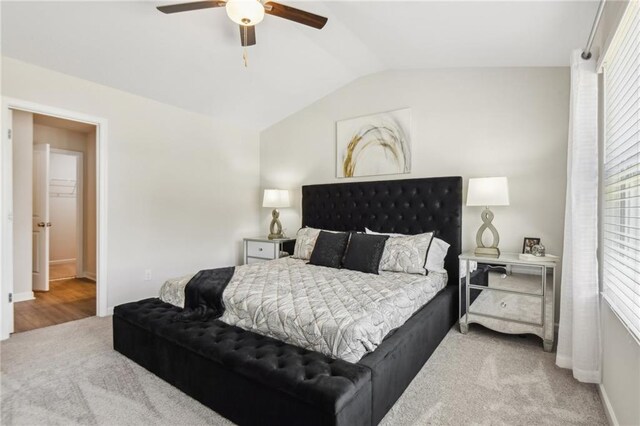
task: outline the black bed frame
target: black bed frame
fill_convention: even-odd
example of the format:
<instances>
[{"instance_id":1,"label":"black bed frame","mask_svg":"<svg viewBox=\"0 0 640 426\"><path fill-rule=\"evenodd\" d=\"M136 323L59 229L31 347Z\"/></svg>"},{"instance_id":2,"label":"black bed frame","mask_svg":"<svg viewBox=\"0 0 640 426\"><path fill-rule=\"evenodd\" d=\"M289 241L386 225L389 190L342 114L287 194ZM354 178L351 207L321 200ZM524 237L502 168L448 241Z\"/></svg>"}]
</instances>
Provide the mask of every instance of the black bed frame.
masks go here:
<instances>
[{"instance_id":1,"label":"black bed frame","mask_svg":"<svg viewBox=\"0 0 640 426\"><path fill-rule=\"evenodd\" d=\"M153 298L118 306L114 311L114 348L160 377L234 422L241 424L313 425L377 425L404 391L458 318L458 256L461 251L462 181L460 177L392 180L302 186L303 226L340 231L363 231L365 227L375 231L411 234L433 231L451 245L445 263L449 278L448 286L418 311L402 326L387 336L377 349L354 364L336 360L234 327L218 321L190 323L176 322L174 317L181 310Z\"/></svg>"}]
</instances>

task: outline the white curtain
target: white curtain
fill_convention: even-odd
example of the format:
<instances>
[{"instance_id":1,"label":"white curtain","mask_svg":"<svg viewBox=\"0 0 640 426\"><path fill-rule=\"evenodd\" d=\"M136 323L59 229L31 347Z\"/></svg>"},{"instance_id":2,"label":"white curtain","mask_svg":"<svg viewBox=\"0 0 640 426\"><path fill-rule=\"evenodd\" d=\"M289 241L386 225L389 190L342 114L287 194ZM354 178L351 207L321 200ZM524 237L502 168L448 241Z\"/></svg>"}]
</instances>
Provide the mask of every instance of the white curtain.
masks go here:
<instances>
[{"instance_id":1,"label":"white curtain","mask_svg":"<svg viewBox=\"0 0 640 426\"><path fill-rule=\"evenodd\" d=\"M584 382L599 383L601 379L601 353L598 266L597 259L598 219L598 78L594 59L588 60L581 59L581 51L575 50L571 58L571 85L568 151L566 204L561 290L559 331L556 363L559 367L572 369L575 379Z\"/></svg>"}]
</instances>

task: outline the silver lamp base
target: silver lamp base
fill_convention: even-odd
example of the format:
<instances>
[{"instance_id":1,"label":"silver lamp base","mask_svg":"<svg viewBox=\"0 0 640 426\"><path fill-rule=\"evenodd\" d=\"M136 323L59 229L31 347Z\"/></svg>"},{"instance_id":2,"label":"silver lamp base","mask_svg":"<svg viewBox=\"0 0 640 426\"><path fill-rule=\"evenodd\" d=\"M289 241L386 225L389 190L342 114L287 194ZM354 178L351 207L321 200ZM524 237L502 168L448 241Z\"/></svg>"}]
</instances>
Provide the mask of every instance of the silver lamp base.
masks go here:
<instances>
[{"instance_id":1,"label":"silver lamp base","mask_svg":"<svg viewBox=\"0 0 640 426\"><path fill-rule=\"evenodd\" d=\"M270 232L267 238L271 240L276 239L280 239L284 238L284 234L282 231L282 226L279 220L279 212L277 208L272 211L272 220L270 224Z\"/></svg>"},{"instance_id":2,"label":"silver lamp base","mask_svg":"<svg viewBox=\"0 0 640 426\"><path fill-rule=\"evenodd\" d=\"M500 252L498 248L499 239L499 235L496 229L492 224L492 222L494 215L488 207L486 207L481 214L481 218L483 222L476 235L476 244L477 246L474 252L476 256L497 258L500 256ZM485 246L482 240L482 236L485 230L489 230L492 234L493 240L491 246Z\"/></svg>"}]
</instances>

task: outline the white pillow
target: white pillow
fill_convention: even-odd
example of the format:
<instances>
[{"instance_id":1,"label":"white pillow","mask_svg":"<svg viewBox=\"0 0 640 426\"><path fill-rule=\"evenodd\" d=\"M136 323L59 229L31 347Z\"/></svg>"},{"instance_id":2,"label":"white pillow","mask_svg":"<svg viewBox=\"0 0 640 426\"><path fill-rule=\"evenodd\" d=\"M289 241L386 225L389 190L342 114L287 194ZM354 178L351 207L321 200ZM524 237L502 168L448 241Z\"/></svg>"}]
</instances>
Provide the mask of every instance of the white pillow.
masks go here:
<instances>
[{"instance_id":1,"label":"white pillow","mask_svg":"<svg viewBox=\"0 0 640 426\"><path fill-rule=\"evenodd\" d=\"M321 230L313 228L306 227L298 230L296 235L296 239L293 256L291 257L304 260L309 260L319 234Z\"/></svg>"},{"instance_id":2,"label":"white pillow","mask_svg":"<svg viewBox=\"0 0 640 426\"><path fill-rule=\"evenodd\" d=\"M365 227L365 232L366 234L377 235L386 235L392 237L401 237L408 236L408 234L390 233L381 233L375 232Z\"/></svg>"},{"instance_id":3,"label":"white pillow","mask_svg":"<svg viewBox=\"0 0 640 426\"><path fill-rule=\"evenodd\" d=\"M450 245L443 240L438 238L433 238L431 245L428 252L427 258L426 267L428 271L442 273L446 273L446 269L444 268L445 260Z\"/></svg>"},{"instance_id":4,"label":"white pillow","mask_svg":"<svg viewBox=\"0 0 640 426\"><path fill-rule=\"evenodd\" d=\"M441 273L446 273L444 266L445 258L450 245L444 241L436 237L431 240L431 245L427 253L426 268L429 271ZM391 233L378 233L365 228L365 232L368 234L379 235L388 235L391 237L399 237L406 236L405 234Z\"/></svg>"},{"instance_id":5,"label":"white pillow","mask_svg":"<svg viewBox=\"0 0 640 426\"><path fill-rule=\"evenodd\" d=\"M379 270L384 271L399 272L426 275L427 271L426 266L426 259L430 244L433 238L433 233L422 233L424 234L402 236L390 237L386 240L383 253L379 265Z\"/></svg>"},{"instance_id":6,"label":"white pillow","mask_svg":"<svg viewBox=\"0 0 640 426\"><path fill-rule=\"evenodd\" d=\"M317 229L308 227L300 228L296 235L296 241L292 258L295 258L305 260L309 260L319 234L322 231L334 233L338 233L340 231L333 231Z\"/></svg>"}]
</instances>

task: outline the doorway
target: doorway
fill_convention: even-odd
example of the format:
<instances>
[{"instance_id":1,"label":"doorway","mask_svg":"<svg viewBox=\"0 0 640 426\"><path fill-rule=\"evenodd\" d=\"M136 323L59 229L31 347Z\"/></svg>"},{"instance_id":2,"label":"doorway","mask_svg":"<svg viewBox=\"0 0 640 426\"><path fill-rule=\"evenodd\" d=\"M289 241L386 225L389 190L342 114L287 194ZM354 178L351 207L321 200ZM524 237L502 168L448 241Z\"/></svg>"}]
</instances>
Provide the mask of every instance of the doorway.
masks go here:
<instances>
[{"instance_id":1,"label":"doorway","mask_svg":"<svg viewBox=\"0 0 640 426\"><path fill-rule=\"evenodd\" d=\"M12 119L14 150L13 162L14 250L14 290L14 332L21 332L96 315L95 250L89 249L95 246L95 208L95 186L83 185L84 180L95 182L95 161L84 161L84 157L95 157L96 125L22 111L14 111ZM29 277L29 262L32 269Z\"/></svg>"},{"instance_id":2,"label":"doorway","mask_svg":"<svg viewBox=\"0 0 640 426\"><path fill-rule=\"evenodd\" d=\"M70 112L5 98L3 105L3 124L8 123L7 139L3 139L1 168L4 182L2 186L2 205L3 219L1 228L2 294L9 297L1 301L2 333L1 338L7 338L9 334L97 315L106 316L106 288L101 285L105 267L103 234L106 227L104 203L106 173L103 154L106 150L106 124L104 120Z\"/></svg>"}]
</instances>

